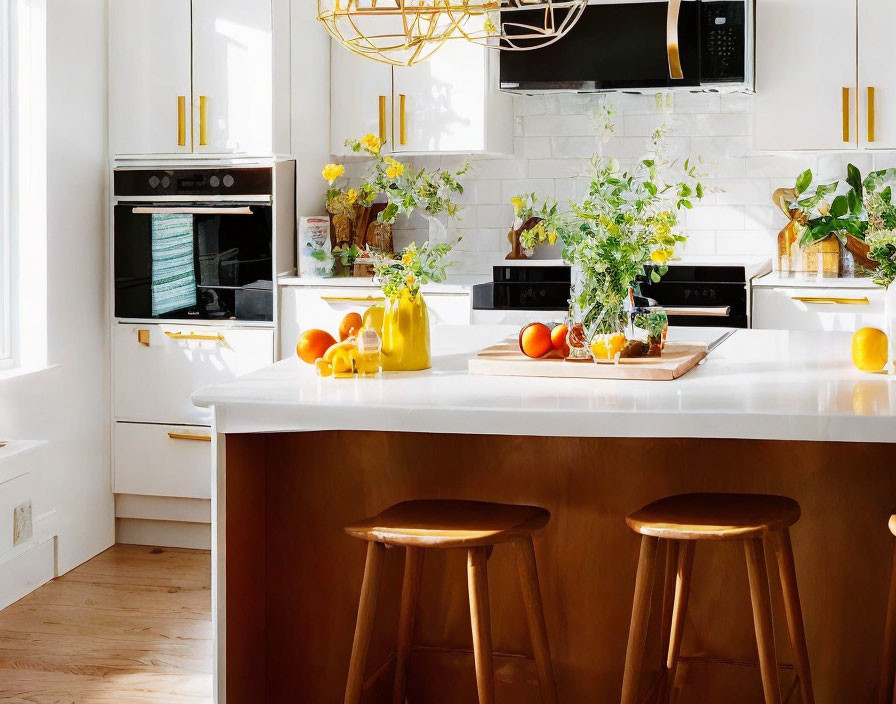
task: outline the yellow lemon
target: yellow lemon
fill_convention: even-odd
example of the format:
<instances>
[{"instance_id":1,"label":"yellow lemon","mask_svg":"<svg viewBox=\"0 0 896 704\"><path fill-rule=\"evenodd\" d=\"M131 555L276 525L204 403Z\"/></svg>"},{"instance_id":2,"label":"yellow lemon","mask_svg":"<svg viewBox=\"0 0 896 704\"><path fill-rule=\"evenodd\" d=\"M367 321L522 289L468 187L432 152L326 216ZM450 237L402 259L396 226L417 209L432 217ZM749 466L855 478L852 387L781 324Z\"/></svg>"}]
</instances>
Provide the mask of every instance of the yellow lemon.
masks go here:
<instances>
[{"instance_id":1,"label":"yellow lemon","mask_svg":"<svg viewBox=\"0 0 896 704\"><path fill-rule=\"evenodd\" d=\"M595 359L604 360L614 360L624 347L627 341L623 333L609 334L597 335L592 342L591 350Z\"/></svg>"},{"instance_id":2,"label":"yellow lemon","mask_svg":"<svg viewBox=\"0 0 896 704\"><path fill-rule=\"evenodd\" d=\"M888 362L888 338L884 332L875 328L866 327L859 330L852 337L852 359L854 364L859 370L872 372L882 370Z\"/></svg>"},{"instance_id":3,"label":"yellow lemon","mask_svg":"<svg viewBox=\"0 0 896 704\"><path fill-rule=\"evenodd\" d=\"M371 329L375 331L380 338L382 339L384 314L385 310L384 305L372 305L364 313L362 319L362 325L363 329Z\"/></svg>"}]
</instances>

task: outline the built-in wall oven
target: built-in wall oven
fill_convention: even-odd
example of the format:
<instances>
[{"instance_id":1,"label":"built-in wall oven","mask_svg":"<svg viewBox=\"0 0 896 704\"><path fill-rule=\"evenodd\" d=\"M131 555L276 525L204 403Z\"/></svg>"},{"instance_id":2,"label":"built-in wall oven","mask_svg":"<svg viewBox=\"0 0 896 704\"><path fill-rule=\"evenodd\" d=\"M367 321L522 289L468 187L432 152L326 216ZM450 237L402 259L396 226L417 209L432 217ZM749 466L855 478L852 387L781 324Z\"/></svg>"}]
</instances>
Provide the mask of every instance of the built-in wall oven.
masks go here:
<instances>
[{"instance_id":1,"label":"built-in wall oven","mask_svg":"<svg viewBox=\"0 0 896 704\"><path fill-rule=\"evenodd\" d=\"M274 172L273 167L185 166L166 168L121 168L114 170L114 308L117 319L156 319L208 321L273 321L275 299L274 238L273 224L275 203Z\"/></svg>"}]
</instances>

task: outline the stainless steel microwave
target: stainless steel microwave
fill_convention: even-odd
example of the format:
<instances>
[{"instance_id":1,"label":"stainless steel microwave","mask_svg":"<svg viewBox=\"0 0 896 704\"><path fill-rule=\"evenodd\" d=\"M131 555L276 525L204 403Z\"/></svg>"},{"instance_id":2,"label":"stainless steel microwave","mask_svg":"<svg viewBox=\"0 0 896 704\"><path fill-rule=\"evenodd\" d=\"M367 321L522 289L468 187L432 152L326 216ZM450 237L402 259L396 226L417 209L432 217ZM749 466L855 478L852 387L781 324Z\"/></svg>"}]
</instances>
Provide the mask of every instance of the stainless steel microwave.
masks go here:
<instances>
[{"instance_id":1,"label":"stainless steel microwave","mask_svg":"<svg viewBox=\"0 0 896 704\"><path fill-rule=\"evenodd\" d=\"M528 51L500 51L500 89L527 93L543 91L641 91L674 89L752 92L754 84L754 6L752 0L598 0L589 4L568 34L548 46ZM518 13L513 21L522 21Z\"/></svg>"}]
</instances>

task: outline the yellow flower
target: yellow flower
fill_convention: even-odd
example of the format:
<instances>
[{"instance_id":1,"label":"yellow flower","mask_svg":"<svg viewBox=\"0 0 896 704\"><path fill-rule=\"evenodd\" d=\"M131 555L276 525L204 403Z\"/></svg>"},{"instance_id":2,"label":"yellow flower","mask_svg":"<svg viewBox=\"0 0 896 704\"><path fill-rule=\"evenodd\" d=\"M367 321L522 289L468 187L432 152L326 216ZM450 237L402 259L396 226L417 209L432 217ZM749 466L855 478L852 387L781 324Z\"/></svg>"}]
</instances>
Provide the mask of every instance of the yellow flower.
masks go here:
<instances>
[{"instance_id":1,"label":"yellow flower","mask_svg":"<svg viewBox=\"0 0 896 704\"><path fill-rule=\"evenodd\" d=\"M360 141L361 145L369 151L373 153L379 153L381 145L381 143L378 137L372 134L368 133Z\"/></svg>"},{"instance_id":2,"label":"yellow flower","mask_svg":"<svg viewBox=\"0 0 896 704\"><path fill-rule=\"evenodd\" d=\"M337 179L343 175L345 171L344 166L339 164L331 163L326 165L322 171L322 176L327 180L330 185Z\"/></svg>"},{"instance_id":3,"label":"yellow flower","mask_svg":"<svg viewBox=\"0 0 896 704\"><path fill-rule=\"evenodd\" d=\"M657 264L663 265L672 255L674 253L672 249L662 248L653 251L650 256L652 261Z\"/></svg>"},{"instance_id":4,"label":"yellow flower","mask_svg":"<svg viewBox=\"0 0 896 704\"><path fill-rule=\"evenodd\" d=\"M517 217L524 206L524 201L523 197L519 196L511 197L511 202L514 208L514 213Z\"/></svg>"},{"instance_id":5,"label":"yellow flower","mask_svg":"<svg viewBox=\"0 0 896 704\"><path fill-rule=\"evenodd\" d=\"M493 21L489 18L485 20L483 26L484 30L489 34L494 34L497 30L497 28Z\"/></svg>"},{"instance_id":6,"label":"yellow flower","mask_svg":"<svg viewBox=\"0 0 896 704\"><path fill-rule=\"evenodd\" d=\"M415 277L412 275L410 275L406 277L405 281L408 286L411 287L413 286L415 282Z\"/></svg>"},{"instance_id":7,"label":"yellow flower","mask_svg":"<svg viewBox=\"0 0 896 704\"><path fill-rule=\"evenodd\" d=\"M391 179L396 179L404 173L405 168L403 164L391 158L387 157L384 159L389 166L386 170L387 177Z\"/></svg>"},{"instance_id":8,"label":"yellow flower","mask_svg":"<svg viewBox=\"0 0 896 704\"><path fill-rule=\"evenodd\" d=\"M403 265L407 266L410 265L413 260L413 253L409 252L405 252L403 255L401 260Z\"/></svg>"},{"instance_id":9,"label":"yellow flower","mask_svg":"<svg viewBox=\"0 0 896 704\"><path fill-rule=\"evenodd\" d=\"M354 189L349 189L346 193L346 198L349 204L354 204L358 197L358 192Z\"/></svg>"},{"instance_id":10,"label":"yellow flower","mask_svg":"<svg viewBox=\"0 0 896 704\"><path fill-rule=\"evenodd\" d=\"M549 244L553 246L556 242L558 237L557 231L553 230L548 233L547 237Z\"/></svg>"}]
</instances>

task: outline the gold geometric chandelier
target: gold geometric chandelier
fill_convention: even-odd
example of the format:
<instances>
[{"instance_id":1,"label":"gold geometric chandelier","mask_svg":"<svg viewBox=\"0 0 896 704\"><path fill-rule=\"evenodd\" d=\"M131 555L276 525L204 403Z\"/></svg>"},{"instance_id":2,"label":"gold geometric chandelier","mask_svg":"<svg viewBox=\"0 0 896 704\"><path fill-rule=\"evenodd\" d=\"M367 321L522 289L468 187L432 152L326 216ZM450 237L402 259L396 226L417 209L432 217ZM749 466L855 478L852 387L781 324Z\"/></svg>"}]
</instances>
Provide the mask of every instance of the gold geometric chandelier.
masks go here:
<instances>
[{"instance_id":1,"label":"gold geometric chandelier","mask_svg":"<svg viewBox=\"0 0 896 704\"><path fill-rule=\"evenodd\" d=\"M578 20L587 5L587 0L318 0L318 17L332 37L357 54L378 61L394 65L408 66L426 61L448 40L468 40L491 48L503 50L527 50L540 48L556 41L566 34Z\"/></svg>"}]
</instances>

